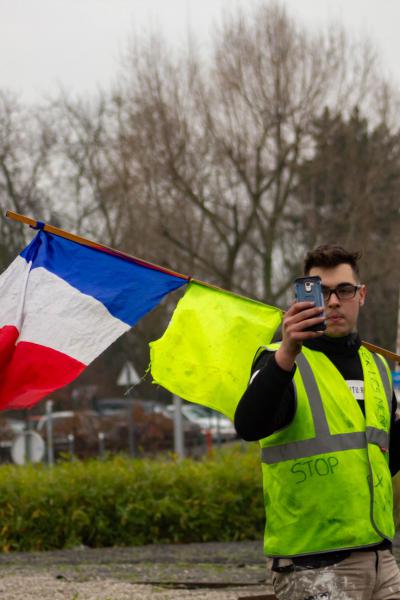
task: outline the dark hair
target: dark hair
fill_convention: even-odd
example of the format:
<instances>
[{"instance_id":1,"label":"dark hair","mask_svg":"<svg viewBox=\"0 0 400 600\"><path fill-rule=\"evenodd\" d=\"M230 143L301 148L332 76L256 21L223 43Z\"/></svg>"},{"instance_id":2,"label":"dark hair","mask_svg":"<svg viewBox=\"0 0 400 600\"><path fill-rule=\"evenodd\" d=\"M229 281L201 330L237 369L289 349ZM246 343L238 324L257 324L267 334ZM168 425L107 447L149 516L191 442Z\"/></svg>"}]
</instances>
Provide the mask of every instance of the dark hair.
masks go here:
<instances>
[{"instance_id":1,"label":"dark hair","mask_svg":"<svg viewBox=\"0 0 400 600\"><path fill-rule=\"evenodd\" d=\"M361 252L351 252L338 245L329 244L325 245L322 245L311 251L307 254L304 263L304 274L308 275L312 267L332 268L342 264L349 264L357 278L359 277L359 271L358 262L361 257Z\"/></svg>"}]
</instances>

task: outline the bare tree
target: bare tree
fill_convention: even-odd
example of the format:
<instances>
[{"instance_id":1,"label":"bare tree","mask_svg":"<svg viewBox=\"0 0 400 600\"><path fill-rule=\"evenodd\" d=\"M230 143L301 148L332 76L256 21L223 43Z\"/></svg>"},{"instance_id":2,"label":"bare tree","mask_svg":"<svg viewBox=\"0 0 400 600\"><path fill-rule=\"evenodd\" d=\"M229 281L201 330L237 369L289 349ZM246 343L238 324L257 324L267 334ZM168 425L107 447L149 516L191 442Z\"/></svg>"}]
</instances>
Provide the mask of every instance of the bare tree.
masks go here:
<instances>
[{"instance_id":1,"label":"bare tree","mask_svg":"<svg viewBox=\"0 0 400 600\"><path fill-rule=\"evenodd\" d=\"M400 133L390 131L383 122L373 128L356 108L348 119L325 110L320 118L316 119L314 136L316 143L315 154L300 167L299 174L298 196L302 209L303 230L306 234L304 241L309 247L320 243L335 242L362 252L364 265L363 280L368 286L367 309L363 311L362 328L364 336L379 344L395 348L398 295L400 272L397 259L400 249L398 234L400 226L400 199L398 193L400 182Z\"/></svg>"},{"instance_id":2,"label":"bare tree","mask_svg":"<svg viewBox=\"0 0 400 600\"><path fill-rule=\"evenodd\" d=\"M119 159L124 166L118 177L135 174L138 193L134 199L126 195L130 208L125 211L132 216L127 222L130 228L140 206L145 222L150 214L151 229L157 234L155 247L194 274L212 280L227 288L256 296L271 303L280 303L298 266L299 255L304 247L302 232L296 229L302 209L296 194L298 167L315 150L312 132L314 119L323 106L333 103L350 112L350 102L361 99L365 105L372 99L368 92L376 78L373 56L360 46L352 60L354 49L341 30L333 30L324 35L312 35L294 23L279 4L261 5L251 17L240 13L224 24L216 37L213 56L203 60L194 50L179 60L164 43L154 39L133 47L125 72L128 81L115 95L114 106L118 108L118 137Z\"/></svg>"},{"instance_id":3,"label":"bare tree","mask_svg":"<svg viewBox=\"0 0 400 600\"><path fill-rule=\"evenodd\" d=\"M21 106L14 95L2 91L0 95L0 206L3 211L9 209L21 213L27 213L41 216L44 205L48 205L52 193L49 186L49 180L47 176L50 150L54 142L50 129L39 113ZM29 236L26 227L2 219L0 223L0 267L5 267L22 248Z\"/></svg>"},{"instance_id":4,"label":"bare tree","mask_svg":"<svg viewBox=\"0 0 400 600\"><path fill-rule=\"evenodd\" d=\"M368 268L364 277L372 291L363 334L372 341L392 346L397 311L399 202L398 197L400 147L397 120L398 98L379 74L379 65L368 39L357 43L337 27L316 35L298 25L278 3L264 3L248 14L237 12L216 29L212 51L204 56L193 42L187 52L177 52L157 35L135 40L121 69L120 85L92 100L74 100L64 95L41 111L21 106L11 95L0 92L0 207L29 213L140 257L282 307L306 249L318 243L331 240L363 250ZM84 381L94 381L111 366L108 384L111 390L122 360L129 355L142 372L148 363L147 342L159 336L177 300L175 295L114 345L84 376ZM0 267L8 263L29 237L27 231L2 219L0 226Z\"/></svg>"},{"instance_id":5,"label":"bare tree","mask_svg":"<svg viewBox=\"0 0 400 600\"><path fill-rule=\"evenodd\" d=\"M306 249L327 237L350 244L358 233L374 226L370 216L374 213L381 232L394 209L389 201L382 202L378 192L385 161L378 151L395 152L395 136L379 144L379 132L386 131L394 135L392 113L397 100L389 84L380 78L377 59L368 41L355 42L338 27L315 35L293 21L279 3L260 4L252 14L236 13L216 31L212 55L202 56L193 44L188 52L178 54L158 36L136 40L123 66L120 85L93 104L64 99L57 107L57 154L53 164L64 209L70 216L72 228L147 259L277 305L283 304ZM355 106L368 117L367 129L375 132L367 141L375 159L368 163L368 172L358 155L363 146L360 129L347 127L348 143L353 149L346 154L344 179L333 170L325 204L318 195L310 196L304 181L305 166L320 161L321 176L341 154L340 142L329 156L321 154L316 132L316 120L327 106L340 119L350 123ZM347 185L343 211L335 211L335 194L343 181ZM397 179L398 164L394 159L383 177ZM374 245L368 255L381 256ZM367 194L370 210L365 214Z\"/></svg>"}]
</instances>

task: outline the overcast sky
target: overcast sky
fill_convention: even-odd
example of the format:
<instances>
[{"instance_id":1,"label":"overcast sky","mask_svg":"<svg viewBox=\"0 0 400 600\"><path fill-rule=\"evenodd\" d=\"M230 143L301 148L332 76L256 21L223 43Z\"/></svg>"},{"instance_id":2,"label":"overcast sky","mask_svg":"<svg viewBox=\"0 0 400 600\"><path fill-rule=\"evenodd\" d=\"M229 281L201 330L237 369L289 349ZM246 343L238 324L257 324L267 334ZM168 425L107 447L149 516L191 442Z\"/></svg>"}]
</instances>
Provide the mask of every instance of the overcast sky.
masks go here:
<instances>
[{"instance_id":1,"label":"overcast sky","mask_svg":"<svg viewBox=\"0 0 400 600\"><path fill-rule=\"evenodd\" d=\"M99 86L106 88L116 76L120 59L132 34L150 28L158 27L174 42L184 44L190 31L196 34L204 47L208 44L213 23L218 22L223 12L241 6L250 9L258 0L0 0L0 88L15 91L26 101L35 101L58 92L60 86L75 94L93 93ZM384 68L393 74L400 87L400 38L399 34L400 12L400 0L282 0L292 15L297 16L311 27L317 27L333 20L343 23L348 30L358 35L369 35L381 52Z\"/></svg>"}]
</instances>

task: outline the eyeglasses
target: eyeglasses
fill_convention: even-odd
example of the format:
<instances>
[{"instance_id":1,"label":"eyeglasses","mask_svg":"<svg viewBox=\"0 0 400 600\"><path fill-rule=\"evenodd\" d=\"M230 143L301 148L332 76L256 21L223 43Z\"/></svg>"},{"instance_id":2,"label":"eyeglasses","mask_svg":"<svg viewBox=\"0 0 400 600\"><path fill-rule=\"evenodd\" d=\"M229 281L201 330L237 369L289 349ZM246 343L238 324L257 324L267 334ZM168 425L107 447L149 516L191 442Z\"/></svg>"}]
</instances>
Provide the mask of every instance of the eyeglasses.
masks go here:
<instances>
[{"instance_id":1,"label":"eyeglasses","mask_svg":"<svg viewBox=\"0 0 400 600\"><path fill-rule=\"evenodd\" d=\"M360 285L355 285L346 283L342 283L335 288L330 288L326 286L322 285L322 294L325 302L329 301L332 294L334 293L338 299L344 301L353 299L355 297L356 293L362 286Z\"/></svg>"}]
</instances>

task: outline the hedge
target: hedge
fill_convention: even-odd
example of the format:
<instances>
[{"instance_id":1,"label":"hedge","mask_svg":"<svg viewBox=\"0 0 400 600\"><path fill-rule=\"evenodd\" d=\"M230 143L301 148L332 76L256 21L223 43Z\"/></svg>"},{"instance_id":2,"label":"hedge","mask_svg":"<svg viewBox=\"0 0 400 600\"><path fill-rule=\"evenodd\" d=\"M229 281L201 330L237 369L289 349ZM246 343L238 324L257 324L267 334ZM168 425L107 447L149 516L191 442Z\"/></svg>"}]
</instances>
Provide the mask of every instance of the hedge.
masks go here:
<instances>
[{"instance_id":1,"label":"hedge","mask_svg":"<svg viewBox=\"0 0 400 600\"><path fill-rule=\"evenodd\" d=\"M239 449L200 461L186 460L179 461L171 457L162 460L142 459L131 459L121 456L115 456L104 461L97 460L58 463L53 469L41 464L21 467L6 465L0 467L0 547L2 551L16 550L21 551L58 549L78 546L101 547L117 545L139 545L153 543L174 543L214 541L230 541L262 538L264 517L263 513L261 472L258 452L251 450L243 453Z\"/></svg>"},{"instance_id":2,"label":"hedge","mask_svg":"<svg viewBox=\"0 0 400 600\"><path fill-rule=\"evenodd\" d=\"M7 465L0 466L0 551L16 550L21 551L58 549L80 546L98 547L166 543L251 540L262 538L264 521L261 474L258 446L249 444L246 453L238 449L217 454L201 461L188 460L178 461L172 455L162 460L146 459L132 459L122 456L111 457L104 461L99 460L63 462L51 468L44 465L33 465L22 467ZM400 473L394 480L396 526L400 525Z\"/></svg>"}]
</instances>

